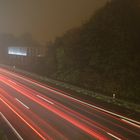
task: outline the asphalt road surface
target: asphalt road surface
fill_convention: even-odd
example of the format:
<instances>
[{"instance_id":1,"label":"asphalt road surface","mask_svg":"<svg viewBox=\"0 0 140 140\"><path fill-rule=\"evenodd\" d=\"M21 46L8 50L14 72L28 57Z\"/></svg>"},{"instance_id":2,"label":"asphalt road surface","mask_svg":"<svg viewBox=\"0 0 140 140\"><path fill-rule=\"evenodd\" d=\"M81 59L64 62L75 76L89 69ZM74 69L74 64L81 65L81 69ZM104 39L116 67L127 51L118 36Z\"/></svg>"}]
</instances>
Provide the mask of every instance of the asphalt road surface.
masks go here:
<instances>
[{"instance_id":1,"label":"asphalt road surface","mask_svg":"<svg viewBox=\"0 0 140 140\"><path fill-rule=\"evenodd\" d=\"M92 140L96 139L103 140L129 140L140 140L140 122L118 115L98 107L79 100L69 96L66 92L66 94L58 90L24 76L7 70L0 67L0 120L3 120L15 135L17 139L22 140Z\"/></svg>"}]
</instances>

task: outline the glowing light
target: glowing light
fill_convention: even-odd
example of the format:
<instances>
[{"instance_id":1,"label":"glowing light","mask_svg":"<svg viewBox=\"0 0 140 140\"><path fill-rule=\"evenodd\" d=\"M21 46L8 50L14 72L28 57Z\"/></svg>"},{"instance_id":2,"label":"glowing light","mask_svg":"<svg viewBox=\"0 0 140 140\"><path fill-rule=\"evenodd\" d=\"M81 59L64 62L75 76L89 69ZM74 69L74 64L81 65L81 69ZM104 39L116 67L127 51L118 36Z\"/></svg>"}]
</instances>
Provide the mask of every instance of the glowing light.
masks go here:
<instances>
[{"instance_id":1,"label":"glowing light","mask_svg":"<svg viewBox=\"0 0 140 140\"><path fill-rule=\"evenodd\" d=\"M8 54L13 55L27 56L27 48L23 47L8 47Z\"/></svg>"}]
</instances>

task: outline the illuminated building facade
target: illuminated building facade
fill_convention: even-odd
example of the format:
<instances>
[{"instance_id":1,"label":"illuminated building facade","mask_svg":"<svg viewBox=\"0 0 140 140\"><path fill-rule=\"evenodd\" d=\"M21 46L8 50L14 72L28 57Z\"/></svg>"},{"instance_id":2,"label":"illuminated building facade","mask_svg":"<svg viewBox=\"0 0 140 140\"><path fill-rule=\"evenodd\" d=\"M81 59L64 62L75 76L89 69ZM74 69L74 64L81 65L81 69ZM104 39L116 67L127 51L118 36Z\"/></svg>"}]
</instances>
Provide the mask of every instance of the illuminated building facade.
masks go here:
<instances>
[{"instance_id":1,"label":"illuminated building facade","mask_svg":"<svg viewBox=\"0 0 140 140\"><path fill-rule=\"evenodd\" d=\"M8 49L8 57L10 65L24 66L29 65L33 65L31 64L38 65L36 64L41 63L42 60L43 62L45 55L46 57L46 48L42 47L27 47L13 46L9 46Z\"/></svg>"}]
</instances>

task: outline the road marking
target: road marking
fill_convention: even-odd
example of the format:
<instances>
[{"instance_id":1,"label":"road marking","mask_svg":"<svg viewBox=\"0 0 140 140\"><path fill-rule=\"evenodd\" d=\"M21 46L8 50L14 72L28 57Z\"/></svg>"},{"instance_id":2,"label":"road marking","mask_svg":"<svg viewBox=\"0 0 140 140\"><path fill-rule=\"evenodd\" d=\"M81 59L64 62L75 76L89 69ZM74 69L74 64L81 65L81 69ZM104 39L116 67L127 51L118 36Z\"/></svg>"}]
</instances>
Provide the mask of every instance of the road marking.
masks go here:
<instances>
[{"instance_id":1,"label":"road marking","mask_svg":"<svg viewBox=\"0 0 140 140\"><path fill-rule=\"evenodd\" d=\"M21 76L16 74L17 73L13 73L7 70L6 72L4 69L4 72L8 73L14 76L29 82L34 84L43 88L57 93L66 97L70 98L74 100L82 103L89 106L97 109L101 111L105 112L114 116L116 116L120 118L122 118L126 120L134 123L140 125L140 122L134 120L123 116L112 112L101 108L90 104L82 101L74 98L63 93L59 92L58 91L51 88L49 88L45 86L32 81L25 78Z\"/></svg>"},{"instance_id":2,"label":"road marking","mask_svg":"<svg viewBox=\"0 0 140 140\"><path fill-rule=\"evenodd\" d=\"M30 124L19 114L6 102L1 98L0 99L13 113L14 113L28 126L39 136L42 140L46 140L46 138L41 134Z\"/></svg>"},{"instance_id":3,"label":"road marking","mask_svg":"<svg viewBox=\"0 0 140 140\"><path fill-rule=\"evenodd\" d=\"M18 102L28 109L31 109L29 107L19 100L20 99L15 98Z\"/></svg>"},{"instance_id":4,"label":"road marking","mask_svg":"<svg viewBox=\"0 0 140 140\"><path fill-rule=\"evenodd\" d=\"M38 97L49 103L53 105L54 103L44 98L39 95L36 96Z\"/></svg>"},{"instance_id":5,"label":"road marking","mask_svg":"<svg viewBox=\"0 0 140 140\"><path fill-rule=\"evenodd\" d=\"M0 113L0 114L4 120L12 130L17 136L20 140L24 140L23 139L13 126L11 124L1 112Z\"/></svg>"},{"instance_id":6,"label":"road marking","mask_svg":"<svg viewBox=\"0 0 140 140\"><path fill-rule=\"evenodd\" d=\"M120 119L123 120L125 122L130 124L136 127L140 128L140 126L131 122L124 119Z\"/></svg>"},{"instance_id":7,"label":"road marking","mask_svg":"<svg viewBox=\"0 0 140 140\"><path fill-rule=\"evenodd\" d=\"M116 116L120 118L122 118L128 121L130 121L130 124L132 122L136 124L136 125L140 127L139 124L140 126L140 122L134 120L123 116L112 112L101 108L90 104L85 102L78 99L76 99L70 96L64 94L53 89L51 89L47 87L43 86L33 82L34 84L38 85L43 88L54 92L56 93L64 96L72 99L79 102L94 108L99 110L105 112L114 116Z\"/></svg>"},{"instance_id":8,"label":"road marking","mask_svg":"<svg viewBox=\"0 0 140 140\"><path fill-rule=\"evenodd\" d=\"M118 140L122 140L121 139L117 137L112 134L107 132L107 134Z\"/></svg>"}]
</instances>

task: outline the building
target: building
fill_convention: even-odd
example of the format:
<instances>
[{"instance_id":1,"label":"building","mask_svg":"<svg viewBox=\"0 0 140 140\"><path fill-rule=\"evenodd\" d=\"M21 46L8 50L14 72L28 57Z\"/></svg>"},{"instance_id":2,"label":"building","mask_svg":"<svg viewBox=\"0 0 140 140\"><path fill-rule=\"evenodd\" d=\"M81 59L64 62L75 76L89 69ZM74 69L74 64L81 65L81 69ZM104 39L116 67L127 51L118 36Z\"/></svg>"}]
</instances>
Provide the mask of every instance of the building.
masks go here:
<instances>
[{"instance_id":1,"label":"building","mask_svg":"<svg viewBox=\"0 0 140 140\"><path fill-rule=\"evenodd\" d=\"M8 61L10 65L19 66L23 66L38 65L40 63L42 63L42 60L43 62L46 55L46 48L44 47L32 47L16 46L9 46L7 52L8 50Z\"/></svg>"}]
</instances>

